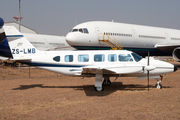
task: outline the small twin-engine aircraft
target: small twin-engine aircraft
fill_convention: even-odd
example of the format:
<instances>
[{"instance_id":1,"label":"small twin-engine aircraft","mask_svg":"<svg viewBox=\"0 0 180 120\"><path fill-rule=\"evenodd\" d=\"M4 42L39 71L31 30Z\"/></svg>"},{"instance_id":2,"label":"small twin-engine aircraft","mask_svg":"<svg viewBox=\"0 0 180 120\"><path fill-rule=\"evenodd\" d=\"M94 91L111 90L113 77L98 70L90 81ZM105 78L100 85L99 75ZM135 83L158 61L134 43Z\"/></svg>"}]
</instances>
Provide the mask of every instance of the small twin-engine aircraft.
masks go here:
<instances>
[{"instance_id":1,"label":"small twin-engine aircraft","mask_svg":"<svg viewBox=\"0 0 180 120\"><path fill-rule=\"evenodd\" d=\"M153 78L157 79L157 85L156 83L157 88L162 88L162 85L158 82L160 82L160 75L161 75L173 72L177 70L175 66L169 63L153 59L142 58L142 57L130 51L122 50L103 50L95 51L97 50L91 51L40 51L35 48L18 30L11 26L12 35L18 35L19 38L8 43L5 33L1 33L0 48L0 55L4 56L9 58L9 60L15 61L29 65L55 72L63 74L72 76L85 77L95 77L95 90L102 91L105 85L111 85L110 77L116 77L115 81L119 77L137 77L140 79L148 79L149 84L149 78ZM101 80L104 78L104 81Z\"/></svg>"}]
</instances>

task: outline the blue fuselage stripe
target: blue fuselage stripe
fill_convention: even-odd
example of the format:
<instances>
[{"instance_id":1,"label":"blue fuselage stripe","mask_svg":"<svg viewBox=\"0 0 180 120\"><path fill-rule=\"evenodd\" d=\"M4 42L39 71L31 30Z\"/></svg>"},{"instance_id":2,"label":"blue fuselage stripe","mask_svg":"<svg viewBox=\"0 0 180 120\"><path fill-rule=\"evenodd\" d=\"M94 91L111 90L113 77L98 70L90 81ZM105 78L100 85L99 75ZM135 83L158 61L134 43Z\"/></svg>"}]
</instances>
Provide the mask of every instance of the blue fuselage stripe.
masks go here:
<instances>
[{"instance_id":1,"label":"blue fuselage stripe","mask_svg":"<svg viewBox=\"0 0 180 120\"><path fill-rule=\"evenodd\" d=\"M6 35L6 37L25 37L22 35Z\"/></svg>"},{"instance_id":2,"label":"blue fuselage stripe","mask_svg":"<svg viewBox=\"0 0 180 120\"><path fill-rule=\"evenodd\" d=\"M68 64L65 65L59 64L45 63L31 62L22 62L20 63L26 64L31 66L42 67L74 67L79 68L80 67L84 67L84 65L66 65Z\"/></svg>"}]
</instances>

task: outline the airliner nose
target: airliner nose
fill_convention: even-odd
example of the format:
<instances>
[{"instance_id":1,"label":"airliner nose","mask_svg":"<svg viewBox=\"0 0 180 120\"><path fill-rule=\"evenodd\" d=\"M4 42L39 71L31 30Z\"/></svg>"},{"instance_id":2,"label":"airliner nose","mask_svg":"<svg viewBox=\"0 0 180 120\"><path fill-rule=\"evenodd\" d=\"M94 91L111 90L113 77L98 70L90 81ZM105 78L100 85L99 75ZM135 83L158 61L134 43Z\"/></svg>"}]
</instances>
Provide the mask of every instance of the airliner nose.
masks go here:
<instances>
[{"instance_id":1,"label":"airliner nose","mask_svg":"<svg viewBox=\"0 0 180 120\"><path fill-rule=\"evenodd\" d=\"M177 67L175 65L174 68L174 72L177 71Z\"/></svg>"},{"instance_id":2,"label":"airliner nose","mask_svg":"<svg viewBox=\"0 0 180 120\"><path fill-rule=\"evenodd\" d=\"M66 41L69 45L73 45L75 41L75 35L72 33L68 33L66 36Z\"/></svg>"}]
</instances>

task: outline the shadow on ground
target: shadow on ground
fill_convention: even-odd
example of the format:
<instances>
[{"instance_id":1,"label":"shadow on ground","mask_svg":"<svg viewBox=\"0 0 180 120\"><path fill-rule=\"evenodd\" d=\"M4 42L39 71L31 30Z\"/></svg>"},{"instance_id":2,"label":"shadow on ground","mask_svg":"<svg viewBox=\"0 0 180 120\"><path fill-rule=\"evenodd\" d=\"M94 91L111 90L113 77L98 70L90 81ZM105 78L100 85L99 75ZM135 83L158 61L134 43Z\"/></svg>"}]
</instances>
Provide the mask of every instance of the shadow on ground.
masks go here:
<instances>
[{"instance_id":1,"label":"shadow on ground","mask_svg":"<svg viewBox=\"0 0 180 120\"><path fill-rule=\"evenodd\" d=\"M23 90L35 88L37 87L42 88L73 88L75 90L84 90L87 96L105 96L117 91L143 91L148 90L146 85L132 84L122 85L122 82L115 82L117 83L112 83L111 86L106 86L104 87L104 91L99 92L95 91L94 85L90 85L76 86L43 86L43 84L38 84L24 85L20 85L20 87L12 89L13 90ZM155 88L155 86L151 86L150 84L149 88ZM163 86L163 88L171 88L168 86Z\"/></svg>"}]
</instances>

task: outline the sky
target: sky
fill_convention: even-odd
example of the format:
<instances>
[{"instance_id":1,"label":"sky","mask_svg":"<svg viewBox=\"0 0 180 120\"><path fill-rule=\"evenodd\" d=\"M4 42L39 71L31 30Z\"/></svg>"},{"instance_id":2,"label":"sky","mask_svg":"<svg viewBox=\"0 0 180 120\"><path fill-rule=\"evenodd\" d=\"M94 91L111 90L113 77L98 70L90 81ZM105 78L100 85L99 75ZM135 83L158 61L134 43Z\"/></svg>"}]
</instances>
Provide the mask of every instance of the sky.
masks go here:
<instances>
[{"instance_id":1,"label":"sky","mask_svg":"<svg viewBox=\"0 0 180 120\"><path fill-rule=\"evenodd\" d=\"M36 31L37 33L42 34L64 36L76 25L84 22L91 21L111 21L124 23L144 25L151 26L162 27L167 28L180 29L180 0L21 0L21 15L23 18L21 24L30 28ZM5 22L10 22L14 21L13 16L19 16L19 0L0 0L0 17L4 19Z\"/></svg>"}]
</instances>

